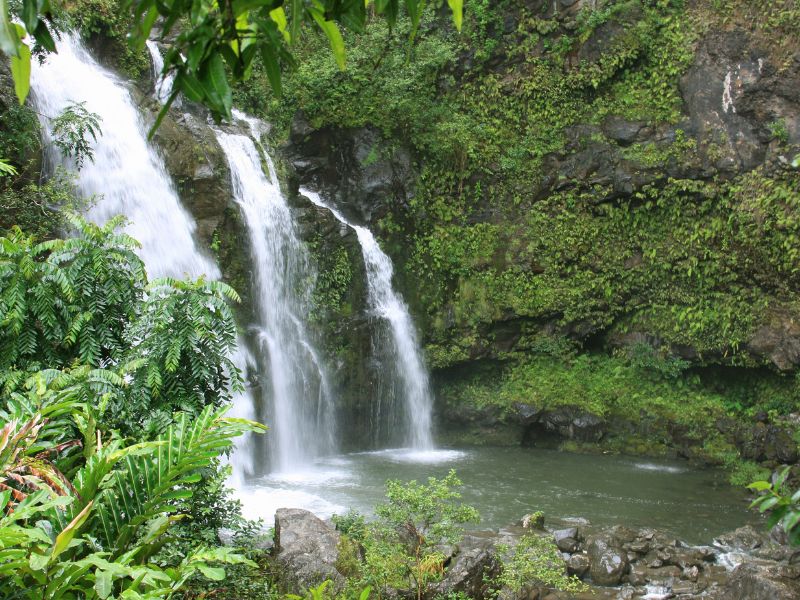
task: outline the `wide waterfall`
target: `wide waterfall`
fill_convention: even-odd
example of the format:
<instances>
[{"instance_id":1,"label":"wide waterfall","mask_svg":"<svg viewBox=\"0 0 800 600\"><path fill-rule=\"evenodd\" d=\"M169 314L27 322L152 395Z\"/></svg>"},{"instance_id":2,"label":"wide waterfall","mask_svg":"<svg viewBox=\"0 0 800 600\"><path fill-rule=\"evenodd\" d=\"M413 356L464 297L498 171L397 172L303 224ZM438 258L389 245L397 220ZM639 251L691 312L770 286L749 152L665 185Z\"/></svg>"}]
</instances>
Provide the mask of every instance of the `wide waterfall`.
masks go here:
<instances>
[{"instance_id":1,"label":"wide waterfall","mask_svg":"<svg viewBox=\"0 0 800 600\"><path fill-rule=\"evenodd\" d=\"M271 386L266 403L271 407L267 417L272 428L270 436L272 447L270 468L274 471L287 472L308 464L310 460L333 451L335 438L334 407L326 370L306 329L305 322L310 309L309 293L315 276L306 249L297 234L292 213L281 191L272 160L266 152L262 154L256 146L262 131L262 123L237 112L237 117L248 125L251 136L217 130L217 137L230 166L234 197L240 209L248 231L254 274L253 289L258 319L258 337L267 360ZM269 176L265 174L262 161L266 164Z\"/></svg>"},{"instance_id":2,"label":"wide waterfall","mask_svg":"<svg viewBox=\"0 0 800 600\"><path fill-rule=\"evenodd\" d=\"M316 205L328 210L342 223L354 230L360 245L367 275L369 308L375 316L385 320L389 326L389 336L393 350L394 366L400 384L404 407L403 416L406 445L417 450L428 450L433 448L432 427L432 395L427 371L424 364L416 332L406 304L392 286L393 268L390 258L381 250L372 232L365 227L353 224L337 210L328 204L317 194L302 188L300 192Z\"/></svg>"},{"instance_id":3,"label":"wide waterfall","mask_svg":"<svg viewBox=\"0 0 800 600\"><path fill-rule=\"evenodd\" d=\"M109 71L100 67L73 34L64 33L58 44L58 53L49 55L43 64L33 61L31 79L34 102L39 113L48 150L47 157L50 169L60 165L72 171L77 171L72 160L66 157L51 143L50 120L73 103L83 102L88 110L100 115L102 134L93 145L95 159L84 164L77 177L77 186L82 195L93 202L88 208L87 217L95 221L104 222L114 215L125 215L129 221L126 231L142 244L140 253L151 277L170 276L176 277L205 275L210 278L219 278L219 270L214 262L200 251L194 239L195 223L181 204L174 185L166 171L163 161L147 142L145 125L124 83Z\"/></svg>"}]
</instances>

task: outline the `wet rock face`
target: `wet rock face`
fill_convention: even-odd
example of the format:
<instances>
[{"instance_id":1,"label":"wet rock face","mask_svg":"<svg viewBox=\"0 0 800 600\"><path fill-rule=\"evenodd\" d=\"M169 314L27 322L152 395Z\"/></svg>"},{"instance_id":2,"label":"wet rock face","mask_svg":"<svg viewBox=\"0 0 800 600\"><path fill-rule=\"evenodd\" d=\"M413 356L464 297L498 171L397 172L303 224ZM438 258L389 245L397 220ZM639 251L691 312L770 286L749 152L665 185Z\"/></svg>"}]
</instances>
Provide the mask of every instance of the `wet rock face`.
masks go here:
<instances>
[{"instance_id":1,"label":"wet rock face","mask_svg":"<svg viewBox=\"0 0 800 600\"><path fill-rule=\"evenodd\" d=\"M770 313L766 322L759 326L747 344L747 349L755 355L764 357L779 369L785 371L790 370L800 365L800 318L786 310L775 310Z\"/></svg>"},{"instance_id":2,"label":"wet rock face","mask_svg":"<svg viewBox=\"0 0 800 600\"><path fill-rule=\"evenodd\" d=\"M800 598L800 565L773 565L767 566L752 564L742 564L734 570L728 583L715 597L719 600L727 599L734 600L783 600Z\"/></svg>"},{"instance_id":3,"label":"wet rock face","mask_svg":"<svg viewBox=\"0 0 800 600\"><path fill-rule=\"evenodd\" d=\"M295 184L313 189L319 192L357 223L369 223L392 206L404 206L413 195L413 187L416 176L409 151L401 147L389 145L378 131L370 127L344 129L328 127L313 129L299 113L293 122L288 142L282 150L294 170Z\"/></svg>"},{"instance_id":4,"label":"wet rock face","mask_svg":"<svg viewBox=\"0 0 800 600\"><path fill-rule=\"evenodd\" d=\"M764 161L771 137L766 127L778 120L784 120L791 144L800 141L800 74L796 68L779 74L764 52L753 45L748 34L741 30L712 32L699 47L694 64L681 81L681 89L694 132L700 140L712 141L729 150L731 154L715 165L722 170L751 170Z\"/></svg>"},{"instance_id":5,"label":"wet rock face","mask_svg":"<svg viewBox=\"0 0 800 600\"><path fill-rule=\"evenodd\" d=\"M206 245L210 245L215 231L225 222L225 210L232 202L230 173L224 153L217 142L213 131L201 118L190 113L171 111L157 131L154 139L164 155L167 169L175 182L182 201L198 223L198 236Z\"/></svg>"},{"instance_id":6,"label":"wet rock face","mask_svg":"<svg viewBox=\"0 0 800 600\"><path fill-rule=\"evenodd\" d=\"M327 579L333 581L335 588L344 584L344 578L337 570L335 566L338 555L339 533L323 521L307 510L282 508L277 511L275 517L275 557L283 572L283 579L290 589L303 590L320 584Z\"/></svg>"},{"instance_id":7,"label":"wet rock face","mask_svg":"<svg viewBox=\"0 0 800 600\"><path fill-rule=\"evenodd\" d=\"M480 537L466 536L459 546L456 554L449 564L442 580L435 585L436 592L445 595L462 592L471 598L479 598L485 595L487 578L491 578L499 572L500 564L493 545L489 540Z\"/></svg>"},{"instance_id":8,"label":"wet rock face","mask_svg":"<svg viewBox=\"0 0 800 600\"><path fill-rule=\"evenodd\" d=\"M557 446L561 440L568 439L583 442L599 442L603 437L607 428L604 420L598 416L576 407L565 406L557 408L551 411L544 411L519 402L515 407L521 424L525 427L523 435L522 444L527 446L544 447Z\"/></svg>"}]
</instances>

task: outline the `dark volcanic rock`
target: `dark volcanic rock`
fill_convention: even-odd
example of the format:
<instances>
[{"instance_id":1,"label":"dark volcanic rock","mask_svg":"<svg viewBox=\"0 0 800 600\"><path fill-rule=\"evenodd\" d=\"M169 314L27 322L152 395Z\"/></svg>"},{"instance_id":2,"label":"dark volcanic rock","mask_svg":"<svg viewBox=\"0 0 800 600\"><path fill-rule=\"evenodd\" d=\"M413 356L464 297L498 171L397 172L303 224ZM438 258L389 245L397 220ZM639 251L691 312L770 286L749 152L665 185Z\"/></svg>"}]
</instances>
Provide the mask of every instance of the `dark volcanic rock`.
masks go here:
<instances>
[{"instance_id":1,"label":"dark volcanic rock","mask_svg":"<svg viewBox=\"0 0 800 600\"><path fill-rule=\"evenodd\" d=\"M747 343L747 349L755 355L766 358L779 369L785 371L793 369L800 364L800 317L786 310L773 310L768 316L766 322L759 327Z\"/></svg>"},{"instance_id":2,"label":"dark volcanic rock","mask_svg":"<svg viewBox=\"0 0 800 600\"><path fill-rule=\"evenodd\" d=\"M446 569L443 579L434 586L436 591L444 595L461 592L465 593L469 598L478 598L484 596L487 578L491 578L499 572L500 564L493 545L490 540L478 537L466 536L459 546L458 551Z\"/></svg>"},{"instance_id":3,"label":"dark volcanic rock","mask_svg":"<svg viewBox=\"0 0 800 600\"><path fill-rule=\"evenodd\" d=\"M602 129L604 134L611 139L623 145L629 145L638 139L639 135L646 125L639 121L629 121L616 116L610 116L604 121Z\"/></svg>"},{"instance_id":4,"label":"dark volcanic rock","mask_svg":"<svg viewBox=\"0 0 800 600\"><path fill-rule=\"evenodd\" d=\"M553 534L556 544L560 551L569 553L573 553L577 551L579 545L578 538L578 530L575 526L571 528L563 529L554 531Z\"/></svg>"},{"instance_id":5,"label":"dark volcanic rock","mask_svg":"<svg viewBox=\"0 0 800 600\"><path fill-rule=\"evenodd\" d=\"M288 143L283 147L283 152L294 169L298 184L319 192L357 223L367 223L393 205L405 205L412 196L416 175L413 168L410 151L385 143L383 136L375 129L368 127L348 129L328 127L314 130L299 113L293 121Z\"/></svg>"}]
</instances>

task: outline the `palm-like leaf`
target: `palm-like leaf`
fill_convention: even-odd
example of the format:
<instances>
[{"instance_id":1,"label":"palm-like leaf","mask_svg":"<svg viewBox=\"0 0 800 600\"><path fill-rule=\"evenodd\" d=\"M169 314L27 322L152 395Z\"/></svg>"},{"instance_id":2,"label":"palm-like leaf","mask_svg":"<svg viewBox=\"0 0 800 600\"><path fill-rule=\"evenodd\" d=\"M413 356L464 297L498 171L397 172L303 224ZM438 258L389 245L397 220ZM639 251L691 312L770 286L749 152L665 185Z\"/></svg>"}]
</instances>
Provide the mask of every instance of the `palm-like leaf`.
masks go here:
<instances>
[{"instance_id":1,"label":"palm-like leaf","mask_svg":"<svg viewBox=\"0 0 800 600\"><path fill-rule=\"evenodd\" d=\"M200 470L209 467L219 454L231 448L233 436L264 428L252 422L224 417L226 409L207 407L196 418L182 414L157 441L121 448L118 442L112 442L94 454L76 476L74 485L81 498L96 498L96 504L90 520L90 527L104 548L115 558L129 550L131 543L144 526L160 515L181 512L186 500L191 497L193 484L198 481ZM72 505L65 518L73 516L85 506L80 499Z\"/></svg>"}]
</instances>

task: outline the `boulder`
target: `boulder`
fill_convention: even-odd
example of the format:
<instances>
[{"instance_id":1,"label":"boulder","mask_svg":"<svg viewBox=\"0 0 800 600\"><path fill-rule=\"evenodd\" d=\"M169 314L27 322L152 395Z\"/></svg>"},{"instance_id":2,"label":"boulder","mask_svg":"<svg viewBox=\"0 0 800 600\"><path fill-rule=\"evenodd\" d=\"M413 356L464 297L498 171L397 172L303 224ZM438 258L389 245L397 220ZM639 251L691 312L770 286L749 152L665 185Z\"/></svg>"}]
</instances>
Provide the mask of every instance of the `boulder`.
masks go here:
<instances>
[{"instance_id":1,"label":"boulder","mask_svg":"<svg viewBox=\"0 0 800 600\"><path fill-rule=\"evenodd\" d=\"M717 600L786 600L800 598L800 569L796 567L790 567L782 565L775 565L765 566L745 563L736 567L727 583L717 596Z\"/></svg>"},{"instance_id":2,"label":"boulder","mask_svg":"<svg viewBox=\"0 0 800 600\"><path fill-rule=\"evenodd\" d=\"M474 537L467 535L459 546L458 551L449 564L441 581L434 585L436 593L445 596L461 592L472 598L483 597L486 579L494 576L499 572L500 564L493 544L490 540Z\"/></svg>"},{"instance_id":3,"label":"boulder","mask_svg":"<svg viewBox=\"0 0 800 600\"><path fill-rule=\"evenodd\" d=\"M553 533L554 539L559 550L570 554L576 552L579 546L578 535L578 530L575 526L570 528L555 530Z\"/></svg>"},{"instance_id":4,"label":"boulder","mask_svg":"<svg viewBox=\"0 0 800 600\"><path fill-rule=\"evenodd\" d=\"M600 535L587 540L587 553L591 564L590 569L590 575L593 582L598 585L609 586L618 585L628 570L629 562L627 554L612 537L605 535Z\"/></svg>"},{"instance_id":5,"label":"boulder","mask_svg":"<svg viewBox=\"0 0 800 600\"><path fill-rule=\"evenodd\" d=\"M607 118L604 122L602 128L604 134L611 139L622 145L629 145L637 140L641 131L645 128L645 123L638 121L631 121L612 115Z\"/></svg>"},{"instance_id":6,"label":"boulder","mask_svg":"<svg viewBox=\"0 0 800 600\"><path fill-rule=\"evenodd\" d=\"M589 570L591 565L589 558L586 554L574 554L567 560L567 571L569 575L574 575L580 578L583 578Z\"/></svg>"},{"instance_id":7,"label":"boulder","mask_svg":"<svg viewBox=\"0 0 800 600\"><path fill-rule=\"evenodd\" d=\"M335 564L337 560L340 534L329 525L307 510L282 508L276 511L275 522L275 557L282 570L282 579L289 589L302 590L318 585L326 580L331 580L336 588L344 585L344 578L337 570Z\"/></svg>"},{"instance_id":8,"label":"boulder","mask_svg":"<svg viewBox=\"0 0 800 600\"><path fill-rule=\"evenodd\" d=\"M533 530L544 531L545 515L541 512L534 512L536 513L527 514L519 521L519 526L526 530Z\"/></svg>"},{"instance_id":9,"label":"boulder","mask_svg":"<svg viewBox=\"0 0 800 600\"><path fill-rule=\"evenodd\" d=\"M765 537L763 533L752 526L746 525L728 533L719 536L716 541L719 545L728 549L733 549L750 551L760 547L765 543Z\"/></svg>"}]
</instances>

